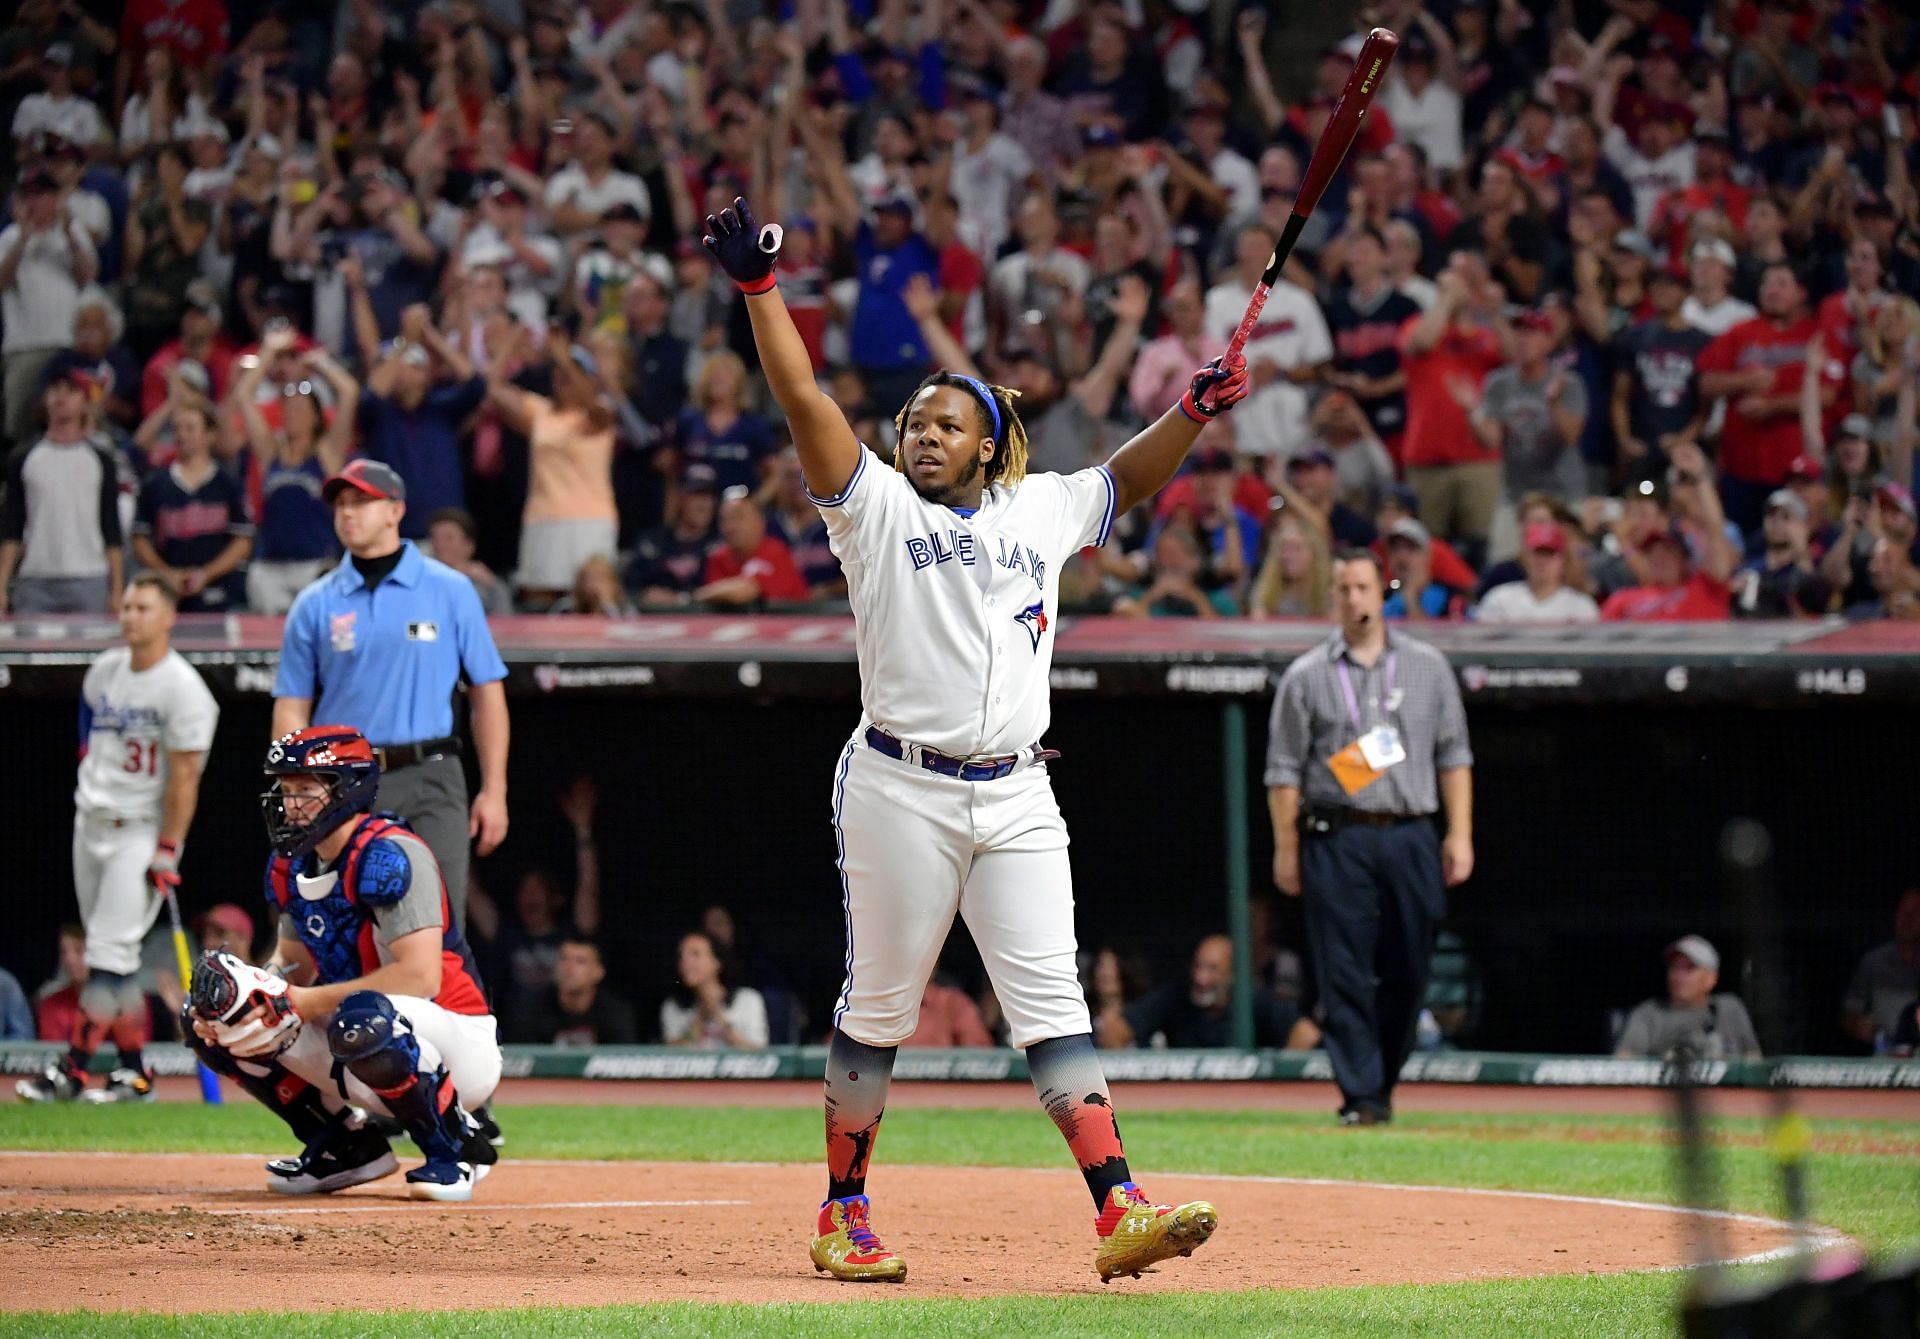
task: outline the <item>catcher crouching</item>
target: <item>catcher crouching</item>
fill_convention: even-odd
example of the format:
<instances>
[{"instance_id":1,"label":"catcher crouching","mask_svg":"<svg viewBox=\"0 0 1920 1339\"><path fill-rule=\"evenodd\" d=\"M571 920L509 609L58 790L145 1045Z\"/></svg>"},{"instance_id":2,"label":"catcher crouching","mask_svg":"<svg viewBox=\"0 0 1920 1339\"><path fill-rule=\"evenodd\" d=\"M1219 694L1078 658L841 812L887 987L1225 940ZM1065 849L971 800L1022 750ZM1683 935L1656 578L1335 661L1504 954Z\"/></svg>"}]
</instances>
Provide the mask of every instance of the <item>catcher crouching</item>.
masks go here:
<instances>
[{"instance_id":1,"label":"catcher crouching","mask_svg":"<svg viewBox=\"0 0 1920 1339\"><path fill-rule=\"evenodd\" d=\"M298 1156L267 1163L269 1190L291 1194L327 1193L387 1176L399 1168L387 1135L366 1116L387 1115L406 1129L426 1158L405 1177L413 1198L464 1202L498 1155L471 1114L490 1098L502 1073L497 1027L480 986L470 950L451 918L441 875L428 847L400 818L371 811L380 775L369 741L348 726L314 726L283 736L267 752L262 807L275 852L268 862L266 896L279 920L278 944L264 969L220 952L208 953L195 970L182 1028L204 1061L286 1120L305 1148Z\"/></svg>"}]
</instances>

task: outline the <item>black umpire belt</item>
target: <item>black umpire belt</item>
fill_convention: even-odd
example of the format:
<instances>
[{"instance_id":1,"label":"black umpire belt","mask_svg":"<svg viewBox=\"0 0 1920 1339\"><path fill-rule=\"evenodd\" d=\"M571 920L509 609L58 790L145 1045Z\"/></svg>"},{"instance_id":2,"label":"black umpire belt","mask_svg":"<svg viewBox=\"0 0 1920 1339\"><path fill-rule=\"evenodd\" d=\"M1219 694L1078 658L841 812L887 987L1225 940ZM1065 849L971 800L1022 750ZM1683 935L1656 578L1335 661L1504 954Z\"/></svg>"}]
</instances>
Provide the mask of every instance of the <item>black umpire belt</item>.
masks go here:
<instances>
[{"instance_id":1,"label":"black umpire belt","mask_svg":"<svg viewBox=\"0 0 1920 1339\"><path fill-rule=\"evenodd\" d=\"M391 772L445 756L458 756L462 750L459 739L450 737L384 746L374 746L373 752L382 771Z\"/></svg>"},{"instance_id":2,"label":"black umpire belt","mask_svg":"<svg viewBox=\"0 0 1920 1339\"><path fill-rule=\"evenodd\" d=\"M1300 814L1299 828L1308 835L1329 835L1343 828L1355 826L1385 828L1426 821L1430 815L1374 812L1336 805L1316 806L1304 809Z\"/></svg>"},{"instance_id":3,"label":"black umpire belt","mask_svg":"<svg viewBox=\"0 0 1920 1339\"><path fill-rule=\"evenodd\" d=\"M874 750L897 760L913 763L929 771L971 782L1000 779L1010 774L1029 758L1036 763L1059 758L1059 751L1044 749L1038 742L1014 754L972 760L957 758L927 747L910 745L877 726L871 724L865 732L865 741Z\"/></svg>"}]
</instances>

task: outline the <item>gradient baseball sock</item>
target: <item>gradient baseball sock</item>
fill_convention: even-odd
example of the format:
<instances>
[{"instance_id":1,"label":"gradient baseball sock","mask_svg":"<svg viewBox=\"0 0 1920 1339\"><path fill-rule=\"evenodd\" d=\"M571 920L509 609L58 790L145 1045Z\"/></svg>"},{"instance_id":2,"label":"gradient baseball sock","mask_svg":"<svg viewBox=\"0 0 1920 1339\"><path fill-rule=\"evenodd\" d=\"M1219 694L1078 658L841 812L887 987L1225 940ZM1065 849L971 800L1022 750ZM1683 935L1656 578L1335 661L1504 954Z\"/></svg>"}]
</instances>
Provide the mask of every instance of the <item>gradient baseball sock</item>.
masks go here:
<instances>
[{"instance_id":1,"label":"gradient baseball sock","mask_svg":"<svg viewBox=\"0 0 1920 1339\"><path fill-rule=\"evenodd\" d=\"M1036 1042L1025 1050L1032 1080L1044 1108L1065 1137L1082 1172L1097 1209L1105 1210L1111 1188L1132 1181L1102 1068L1089 1033Z\"/></svg>"},{"instance_id":2,"label":"gradient baseball sock","mask_svg":"<svg viewBox=\"0 0 1920 1339\"><path fill-rule=\"evenodd\" d=\"M77 1011L70 1028L70 1041L65 1063L69 1071L76 1075L85 1075L92 1056L99 1048L107 1037L110 1026L93 1021L82 1011Z\"/></svg>"},{"instance_id":3,"label":"gradient baseball sock","mask_svg":"<svg viewBox=\"0 0 1920 1339\"><path fill-rule=\"evenodd\" d=\"M897 1046L877 1047L858 1042L836 1029L831 1040L825 1079L825 1121L827 1164L829 1180L828 1200L863 1194L865 1181L895 1062Z\"/></svg>"},{"instance_id":4,"label":"gradient baseball sock","mask_svg":"<svg viewBox=\"0 0 1920 1339\"><path fill-rule=\"evenodd\" d=\"M123 1015L115 1019L111 1027L110 1035L119 1053L121 1066L141 1074L147 1073L143 1052L143 1029L141 1020L129 1018Z\"/></svg>"}]
</instances>

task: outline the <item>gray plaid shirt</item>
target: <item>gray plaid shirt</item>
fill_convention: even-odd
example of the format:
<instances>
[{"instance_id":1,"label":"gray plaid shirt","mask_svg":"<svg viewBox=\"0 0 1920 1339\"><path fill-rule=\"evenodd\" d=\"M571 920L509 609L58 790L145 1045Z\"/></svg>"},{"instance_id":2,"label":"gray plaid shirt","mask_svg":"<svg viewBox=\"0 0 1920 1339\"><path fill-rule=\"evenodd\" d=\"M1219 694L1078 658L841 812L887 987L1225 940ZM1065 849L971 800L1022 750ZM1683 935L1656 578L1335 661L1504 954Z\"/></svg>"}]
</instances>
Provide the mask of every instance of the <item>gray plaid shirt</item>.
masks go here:
<instances>
[{"instance_id":1,"label":"gray plaid shirt","mask_svg":"<svg viewBox=\"0 0 1920 1339\"><path fill-rule=\"evenodd\" d=\"M1423 815L1439 810L1437 773L1473 765L1465 715L1455 676L1445 656L1430 645L1389 628L1385 653L1369 668L1351 660L1343 633L1337 631L1324 643L1300 655L1282 675L1271 713L1265 782L1268 787L1297 787L1305 804L1336 805L1371 812ZM1408 756L1356 795L1349 796L1329 768L1329 758L1381 723L1396 727ZM1357 729L1338 672L1344 660L1361 721ZM1393 691L1388 693L1388 663L1393 665Z\"/></svg>"}]
</instances>

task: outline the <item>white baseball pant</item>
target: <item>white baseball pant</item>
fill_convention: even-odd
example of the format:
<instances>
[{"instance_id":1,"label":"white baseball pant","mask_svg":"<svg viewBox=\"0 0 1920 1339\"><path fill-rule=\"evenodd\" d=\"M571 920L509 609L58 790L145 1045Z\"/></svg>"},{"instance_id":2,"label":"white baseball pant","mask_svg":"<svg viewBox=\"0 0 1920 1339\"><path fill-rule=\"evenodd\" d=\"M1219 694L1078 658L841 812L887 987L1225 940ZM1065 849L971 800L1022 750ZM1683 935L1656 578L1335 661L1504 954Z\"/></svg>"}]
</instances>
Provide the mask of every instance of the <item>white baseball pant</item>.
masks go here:
<instances>
[{"instance_id":1,"label":"white baseball pant","mask_svg":"<svg viewBox=\"0 0 1920 1339\"><path fill-rule=\"evenodd\" d=\"M898 1045L914 1032L925 988L957 913L964 919L983 961L1016 1047L1092 1030L1077 971L1068 837L1044 763L1027 762L1004 778L969 783L877 752L864 742L864 724L842 754L834 776L833 807L848 931L846 980L834 1011L834 1026L856 1040L874 1046Z\"/></svg>"}]
</instances>

